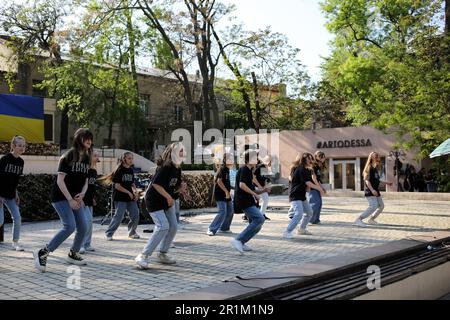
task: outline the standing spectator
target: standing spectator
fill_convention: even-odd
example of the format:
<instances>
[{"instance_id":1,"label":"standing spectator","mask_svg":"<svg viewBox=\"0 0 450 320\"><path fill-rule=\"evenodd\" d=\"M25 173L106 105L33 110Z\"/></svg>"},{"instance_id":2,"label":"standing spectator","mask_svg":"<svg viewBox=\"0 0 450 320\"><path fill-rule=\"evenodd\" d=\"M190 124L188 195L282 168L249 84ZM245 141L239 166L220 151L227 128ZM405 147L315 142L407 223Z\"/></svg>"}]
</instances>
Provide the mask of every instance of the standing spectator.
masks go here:
<instances>
[{"instance_id":1,"label":"standing spectator","mask_svg":"<svg viewBox=\"0 0 450 320\"><path fill-rule=\"evenodd\" d=\"M410 166L409 169L409 173L407 176L407 180L409 187L409 192L413 192L417 190L417 174L415 168L416 167Z\"/></svg>"},{"instance_id":2,"label":"standing spectator","mask_svg":"<svg viewBox=\"0 0 450 320\"><path fill-rule=\"evenodd\" d=\"M430 192L437 192L438 186L436 181L436 177L433 170L429 170L426 176L425 177L425 182L427 186L427 191Z\"/></svg>"},{"instance_id":3,"label":"standing spectator","mask_svg":"<svg viewBox=\"0 0 450 320\"><path fill-rule=\"evenodd\" d=\"M425 173L425 168L422 168L419 172L417 176L418 176L417 181L417 187L420 193L421 192L427 192L427 185L425 181L426 171Z\"/></svg>"}]
</instances>

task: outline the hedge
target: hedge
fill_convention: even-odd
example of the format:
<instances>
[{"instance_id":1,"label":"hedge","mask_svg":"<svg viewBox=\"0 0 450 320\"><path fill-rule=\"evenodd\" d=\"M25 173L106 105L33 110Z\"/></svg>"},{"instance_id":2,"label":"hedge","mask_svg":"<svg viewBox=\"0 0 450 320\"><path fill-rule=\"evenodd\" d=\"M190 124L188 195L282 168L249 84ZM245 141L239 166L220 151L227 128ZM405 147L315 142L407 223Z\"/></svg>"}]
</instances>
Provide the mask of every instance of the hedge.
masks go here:
<instances>
[{"instance_id":1,"label":"hedge","mask_svg":"<svg viewBox=\"0 0 450 320\"><path fill-rule=\"evenodd\" d=\"M50 196L52 187L57 175L43 174L28 174L21 177L18 188L19 194L21 199L20 208L22 219L24 221L42 221L55 219L59 218L50 202ZM192 198L188 203L182 199L181 206L184 209L202 208L211 206L211 199L213 187L213 175L210 173L185 173L182 178L187 182L189 192ZM100 186L97 190L97 206L94 211L96 215L103 215L107 213L108 209L108 188ZM141 178L151 178L150 174L137 174ZM12 222L8 213L5 217L5 222Z\"/></svg>"},{"instance_id":2,"label":"hedge","mask_svg":"<svg viewBox=\"0 0 450 320\"><path fill-rule=\"evenodd\" d=\"M29 155L52 156L59 156L60 154L60 149L58 144L46 143L27 143L27 144L24 155ZM0 142L0 155L10 152L10 142L6 142L2 141L4 142Z\"/></svg>"}]
</instances>

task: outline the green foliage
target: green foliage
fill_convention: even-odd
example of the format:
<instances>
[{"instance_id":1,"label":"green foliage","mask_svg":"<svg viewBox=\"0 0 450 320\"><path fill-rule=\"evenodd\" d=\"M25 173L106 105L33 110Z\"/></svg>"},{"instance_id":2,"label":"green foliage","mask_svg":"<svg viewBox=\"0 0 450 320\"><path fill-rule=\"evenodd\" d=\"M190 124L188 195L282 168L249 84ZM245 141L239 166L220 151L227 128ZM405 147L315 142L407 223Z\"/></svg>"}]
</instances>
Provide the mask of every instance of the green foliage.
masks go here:
<instances>
[{"instance_id":1,"label":"green foliage","mask_svg":"<svg viewBox=\"0 0 450 320\"><path fill-rule=\"evenodd\" d=\"M328 18L327 28L336 35L331 56L323 65L324 81L328 83L333 92L338 93L345 98L342 104L352 125L361 125L370 124L380 129L397 133L399 145L405 148L420 147L420 157L427 157L432 150L448 137L450 129L450 36L441 30L443 12L442 1L430 0L423 1L407 0L397 1L327 0L322 3L322 7Z\"/></svg>"}]
</instances>

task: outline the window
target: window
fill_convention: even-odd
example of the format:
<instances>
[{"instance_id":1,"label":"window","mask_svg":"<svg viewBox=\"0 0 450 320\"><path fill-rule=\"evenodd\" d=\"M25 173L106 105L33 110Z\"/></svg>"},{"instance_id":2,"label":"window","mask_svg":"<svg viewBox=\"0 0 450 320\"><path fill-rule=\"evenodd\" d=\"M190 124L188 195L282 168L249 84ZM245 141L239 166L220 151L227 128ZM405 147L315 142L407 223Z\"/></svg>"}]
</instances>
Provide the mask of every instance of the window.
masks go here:
<instances>
[{"instance_id":1,"label":"window","mask_svg":"<svg viewBox=\"0 0 450 320\"><path fill-rule=\"evenodd\" d=\"M45 89L41 89L34 86L38 85L42 83L42 80L32 80L33 85L32 90L32 96L36 97L40 97L44 98L48 96L47 94L47 90Z\"/></svg>"},{"instance_id":2,"label":"window","mask_svg":"<svg viewBox=\"0 0 450 320\"><path fill-rule=\"evenodd\" d=\"M45 141L52 142L54 141L54 130L54 125L53 120L54 122L54 118L53 114L44 114L44 135Z\"/></svg>"},{"instance_id":3,"label":"window","mask_svg":"<svg viewBox=\"0 0 450 320\"><path fill-rule=\"evenodd\" d=\"M150 100L150 95L141 94L140 97L139 106L143 113L145 118L148 119L150 118L150 106L149 108Z\"/></svg>"},{"instance_id":4,"label":"window","mask_svg":"<svg viewBox=\"0 0 450 320\"><path fill-rule=\"evenodd\" d=\"M104 140L103 138L103 146L113 148L111 147L115 147L116 144L115 139L109 140L105 138Z\"/></svg>"},{"instance_id":5,"label":"window","mask_svg":"<svg viewBox=\"0 0 450 320\"><path fill-rule=\"evenodd\" d=\"M177 106L174 107L174 111L175 119L177 122L185 121L184 120L183 108L182 107L177 105Z\"/></svg>"}]
</instances>

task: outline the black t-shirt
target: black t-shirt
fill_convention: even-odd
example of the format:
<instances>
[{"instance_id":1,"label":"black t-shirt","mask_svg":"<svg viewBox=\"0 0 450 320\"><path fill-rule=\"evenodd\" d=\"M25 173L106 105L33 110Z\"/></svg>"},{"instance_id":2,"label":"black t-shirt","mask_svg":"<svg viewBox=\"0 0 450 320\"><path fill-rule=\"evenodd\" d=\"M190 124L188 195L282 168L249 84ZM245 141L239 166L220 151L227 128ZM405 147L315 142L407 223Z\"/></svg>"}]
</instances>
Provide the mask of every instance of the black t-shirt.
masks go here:
<instances>
[{"instance_id":1,"label":"black t-shirt","mask_svg":"<svg viewBox=\"0 0 450 320\"><path fill-rule=\"evenodd\" d=\"M377 191L378 195L380 195L379 189L380 181L380 175L377 169L373 167L370 167L369 172L369 180L374 190ZM368 187L366 183L365 184L365 195L366 197L370 196L374 196Z\"/></svg>"},{"instance_id":2,"label":"black t-shirt","mask_svg":"<svg viewBox=\"0 0 450 320\"><path fill-rule=\"evenodd\" d=\"M7 199L14 199L16 195L16 191L20 177L23 173L24 162L22 158L18 157L16 158L13 154L9 153L0 159L0 197Z\"/></svg>"},{"instance_id":3,"label":"black t-shirt","mask_svg":"<svg viewBox=\"0 0 450 320\"><path fill-rule=\"evenodd\" d=\"M246 166L244 166L239 169L238 174L240 180L236 180L237 184L236 195L236 203L238 207L242 210L254 206L256 206L256 202L254 196L246 192L239 187L239 183L242 182L246 184L250 189L254 191L255 187L252 182L253 178L253 171Z\"/></svg>"},{"instance_id":4,"label":"black t-shirt","mask_svg":"<svg viewBox=\"0 0 450 320\"><path fill-rule=\"evenodd\" d=\"M302 166L298 166L292 174L292 178L290 184L289 201L306 201L306 191L307 185L305 184L309 181L313 182L312 181L311 170L308 169Z\"/></svg>"},{"instance_id":5,"label":"black t-shirt","mask_svg":"<svg viewBox=\"0 0 450 320\"><path fill-rule=\"evenodd\" d=\"M258 164L254 172L256 178L259 183L262 187L265 187L266 183L269 181L267 177L262 176L261 170L266 168L266 165L262 164Z\"/></svg>"},{"instance_id":6,"label":"black t-shirt","mask_svg":"<svg viewBox=\"0 0 450 320\"><path fill-rule=\"evenodd\" d=\"M96 184L97 172L96 170L91 168L88 173L89 180L88 181L88 189L86 193L84 198L84 202L86 206L93 206L93 200L95 196L96 192Z\"/></svg>"},{"instance_id":7,"label":"black t-shirt","mask_svg":"<svg viewBox=\"0 0 450 320\"><path fill-rule=\"evenodd\" d=\"M178 168L172 165L164 166L158 169L154 177L151 185L147 191L145 195L145 200L147 208L149 212L153 212L163 210L167 210L169 207L166 199L155 189L153 185L156 184L164 188L167 193L175 200L177 195L176 191L180 186L182 181L181 178L181 168Z\"/></svg>"},{"instance_id":8,"label":"black t-shirt","mask_svg":"<svg viewBox=\"0 0 450 320\"><path fill-rule=\"evenodd\" d=\"M230 177L230 172L228 168L226 167L221 167L217 173L216 177L222 181L226 189L230 192L231 188ZM215 201L231 201L231 197L230 199L226 199L226 197L225 193L216 182L214 196L215 194Z\"/></svg>"},{"instance_id":9,"label":"black t-shirt","mask_svg":"<svg viewBox=\"0 0 450 320\"><path fill-rule=\"evenodd\" d=\"M58 169L58 173L65 173L66 175L64 179L65 184L71 196L74 197L81 192L85 184L88 177L89 167L89 160L90 159L86 158L81 161L69 163L67 156L62 156L59 162ZM57 202L67 200L57 184L57 180L55 180L52 191L52 202Z\"/></svg>"},{"instance_id":10,"label":"black t-shirt","mask_svg":"<svg viewBox=\"0 0 450 320\"><path fill-rule=\"evenodd\" d=\"M134 183L134 172L132 168L120 167L115 174L112 181L114 183L118 183L129 192L133 193L132 187ZM134 200L128 194L120 191L114 188L114 202L130 202Z\"/></svg>"},{"instance_id":11,"label":"black t-shirt","mask_svg":"<svg viewBox=\"0 0 450 320\"><path fill-rule=\"evenodd\" d=\"M315 165L313 169L314 170L314 174L315 174L318 181L318 182L322 184L322 169L317 165Z\"/></svg>"}]
</instances>

